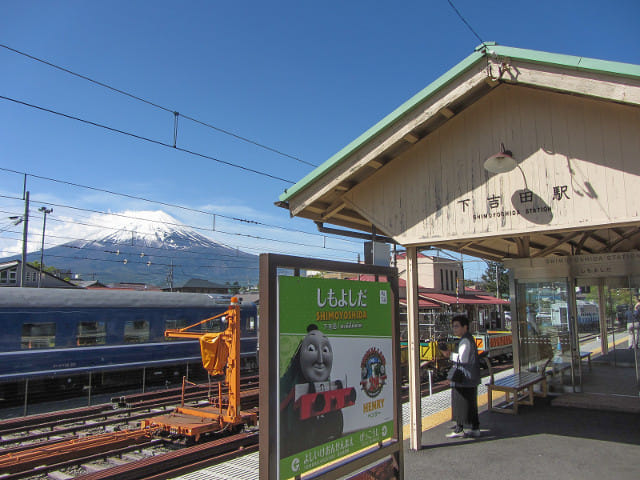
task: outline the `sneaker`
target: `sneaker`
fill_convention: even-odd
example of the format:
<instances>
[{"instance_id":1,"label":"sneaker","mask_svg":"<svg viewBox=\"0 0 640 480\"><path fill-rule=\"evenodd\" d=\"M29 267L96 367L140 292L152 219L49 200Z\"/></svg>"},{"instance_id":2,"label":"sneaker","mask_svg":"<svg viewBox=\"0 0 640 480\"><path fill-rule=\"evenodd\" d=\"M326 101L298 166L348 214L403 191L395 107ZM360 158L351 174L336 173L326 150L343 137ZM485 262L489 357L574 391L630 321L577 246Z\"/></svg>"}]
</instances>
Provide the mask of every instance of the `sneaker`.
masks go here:
<instances>
[{"instance_id":1,"label":"sneaker","mask_svg":"<svg viewBox=\"0 0 640 480\"><path fill-rule=\"evenodd\" d=\"M477 438L481 436L481 431L478 429L473 429L468 432L465 433L465 437L470 437Z\"/></svg>"},{"instance_id":2,"label":"sneaker","mask_svg":"<svg viewBox=\"0 0 640 480\"><path fill-rule=\"evenodd\" d=\"M454 429L454 431L449 433L445 435L448 438L460 438L465 437L465 433L463 430L459 431L455 431Z\"/></svg>"}]
</instances>

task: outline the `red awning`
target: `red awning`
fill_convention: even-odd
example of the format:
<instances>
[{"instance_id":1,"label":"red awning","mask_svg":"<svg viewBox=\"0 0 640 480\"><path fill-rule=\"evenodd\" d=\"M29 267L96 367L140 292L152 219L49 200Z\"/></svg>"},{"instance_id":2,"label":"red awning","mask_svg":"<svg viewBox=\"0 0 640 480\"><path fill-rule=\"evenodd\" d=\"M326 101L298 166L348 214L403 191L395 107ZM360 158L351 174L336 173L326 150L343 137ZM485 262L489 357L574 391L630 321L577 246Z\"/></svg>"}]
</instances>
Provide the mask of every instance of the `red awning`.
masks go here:
<instances>
[{"instance_id":1,"label":"red awning","mask_svg":"<svg viewBox=\"0 0 640 480\"><path fill-rule=\"evenodd\" d=\"M439 293L432 293L421 293L420 296L443 305L448 305L461 304L468 305L472 304L481 305L510 305L509 301L486 295L462 295L458 296Z\"/></svg>"},{"instance_id":2,"label":"red awning","mask_svg":"<svg viewBox=\"0 0 640 480\"><path fill-rule=\"evenodd\" d=\"M418 307L421 308L442 308L442 305L419 297L418 302ZM407 303L406 299L400 299L400 304L404 305L408 304Z\"/></svg>"}]
</instances>

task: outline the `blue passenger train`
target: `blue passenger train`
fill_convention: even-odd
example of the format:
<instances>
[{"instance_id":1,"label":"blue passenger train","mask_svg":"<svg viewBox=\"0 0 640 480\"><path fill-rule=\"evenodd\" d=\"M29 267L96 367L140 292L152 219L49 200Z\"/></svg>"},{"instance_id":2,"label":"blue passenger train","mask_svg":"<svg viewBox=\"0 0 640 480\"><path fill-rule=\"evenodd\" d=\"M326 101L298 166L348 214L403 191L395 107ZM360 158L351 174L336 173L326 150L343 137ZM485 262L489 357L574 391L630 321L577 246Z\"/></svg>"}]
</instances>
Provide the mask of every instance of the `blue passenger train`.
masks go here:
<instances>
[{"instance_id":1,"label":"blue passenger train","mask_svg":"<svg viewBox=\"0 0 640 480\"><path fill-rule=\"evenodd\" d=\"M135 376L139 384L139 373L142 369L155 379L165 381L165 377L178 375L188 364L202 365L198 340L165 338L164 329L186 327L206 318L222 313L227 309L231 296L188 293L148 292L117 290L89 290L10 288L0 288L0 398L20 393L15 384L27 379L47 379L49 387L70 387L76 384L77 376L92 373L94 387L109 380L116 383L127 378L124 372L138 372ZM257 370L257 345L258 323L256 304L241 304L241 370ZM213 320L202 325L198 331L216 332L227 328L223 318Z\"/></svg>"}]
</instances>

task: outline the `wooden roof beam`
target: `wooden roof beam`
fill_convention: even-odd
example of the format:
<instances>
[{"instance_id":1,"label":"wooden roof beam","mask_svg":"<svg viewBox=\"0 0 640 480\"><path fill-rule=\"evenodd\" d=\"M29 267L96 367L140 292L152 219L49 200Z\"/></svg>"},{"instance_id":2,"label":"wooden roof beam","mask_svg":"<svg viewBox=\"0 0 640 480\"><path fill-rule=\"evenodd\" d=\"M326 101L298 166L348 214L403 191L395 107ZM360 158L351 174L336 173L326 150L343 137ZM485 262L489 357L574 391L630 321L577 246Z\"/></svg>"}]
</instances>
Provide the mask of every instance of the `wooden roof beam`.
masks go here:
<instances>
[{"instance_id":1,"label":"wooden roof beam","mask_svg":"<svg viewBox=\"0 0 640 480\"><path fill-rule=\"evenodd\" d=\"M559 239L549 246L543 250L537 252L531 256L532 258L537 257L543 256L554 251L557 251L557 246L558 247L564 243L568 243L572 238L574 238L580 234L580 232L570 232ZM555 237L550 235L553 239Z\"/></svg>"},{"instance_id":2,"label":"wooden roof beam","mask_svg":"<svg viewBox=\"0 0 640 480\"><path fill-rule=\"evenodd\" d=\"M517 236L516 241L518 252L518 256L521 257L526 258L530 256L530 240L528 236L518 237Z\"/></svg>"},{"instance_id":3,"label":"wooden roof beam","mask_svg":"<svg viewBox=\"0 0 640 480\"><path fill-rule=\"evenodd\" d=\"M409 143L413 144L417 143L420 139L420 137L412 132L409 132L402 137L402 138Z\"/></svg>"},{"instance_id":4,"label":"wooden roof beam","mask_svg":"<svg viewBox=\"0 0 640 480\"><path fill-rule=\"evenodd\" d=\"M593 231L585 231L582 236L578 242L575 249L575 253L576 255L580 254L586 241L593 233Z\"/></svg>"},{"instance_id":5,"label":"wooden roof beam","mask_svg":"<svg viewBox=\"0 0 640 480\"><path fill-rule=\"evenodd\" d=\"M349 190L358 184L354 182L343 182L343 183L336 185L335 190L345 192Z\"/></svg>"},{"instance_id":6,"label":"wooden roof beam","mask_svg":"<svg viewBox=\"0 0 640 480\"><path fill-rule=\"evenodd\" d=\"M505 256L504 252L480 245L478 243L474 243L461 248L460 250L474 251L486 256L492 260L498 261L502 261Z\"/></svg>"},{"instance_id":7,"label":"wooden roof beam","mask_svg":"<svg viewBox=\"0 0 640 480\"><path fill-rule=\"evenodd\" d=\"M439 112L440 114L448 119L452 118L455 114L450 108L447 107L443 107Z\"/></svg>"},{"instance_id":8,"label":"wooden roof beam","mask_svg":"<svg viewBox=\"0 0 640 480\"><path fill-rule=\"evenodd\" d=\"M603 253L608 251L612 251L617 245L639 233L640 233L640 227L634 227L629 231L624 234L616 240L606 245L602 250L598 251L598 253Z\"/></svg>"},{"instance_id":9,"label":"wooden roof beam","mask_svg":"<svg viewBox=\"0 0 640 480\"><path fill-rule=\"evenodd\" d=\"M363 218L355 212L351 210L344 209L337 213L331 218L347 221L357 225L360 230L364 226L370 229L372 224L372 222Z\"/></svg>"},{"instance_id":10,"label":"wooden roof beam","mask_svg":"<svg viewBox=\"0 0 640 480\"><path fill-rule=\"evenodd\" d=\"M322 221L326 221L346 207L346 205L341 198L329 205L322 216Z\"/></svg>"}]
</instances>

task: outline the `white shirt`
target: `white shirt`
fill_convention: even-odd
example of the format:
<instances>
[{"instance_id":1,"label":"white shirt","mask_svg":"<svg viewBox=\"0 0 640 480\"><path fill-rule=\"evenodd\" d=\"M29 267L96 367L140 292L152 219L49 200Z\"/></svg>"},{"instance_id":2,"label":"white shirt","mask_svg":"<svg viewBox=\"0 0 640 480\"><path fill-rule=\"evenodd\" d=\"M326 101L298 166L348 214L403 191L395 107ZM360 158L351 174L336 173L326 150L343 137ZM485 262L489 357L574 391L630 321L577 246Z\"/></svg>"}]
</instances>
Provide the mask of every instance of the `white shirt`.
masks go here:
<instances>
[{"instance_id":1,"label":"white shirt","mask_svg":"<svg viewBox=\"0 0 640 480\"><path fill-rule=\"evenodd\" d=\"M458 351L457 353L453 352L451 354L450 359L454 362L466 363L470 362L471 349L468 343L461 341L459 345Z\"/></svg>"}]
</instances>

